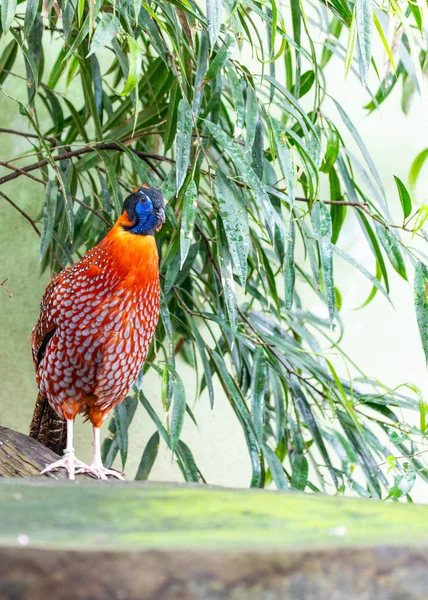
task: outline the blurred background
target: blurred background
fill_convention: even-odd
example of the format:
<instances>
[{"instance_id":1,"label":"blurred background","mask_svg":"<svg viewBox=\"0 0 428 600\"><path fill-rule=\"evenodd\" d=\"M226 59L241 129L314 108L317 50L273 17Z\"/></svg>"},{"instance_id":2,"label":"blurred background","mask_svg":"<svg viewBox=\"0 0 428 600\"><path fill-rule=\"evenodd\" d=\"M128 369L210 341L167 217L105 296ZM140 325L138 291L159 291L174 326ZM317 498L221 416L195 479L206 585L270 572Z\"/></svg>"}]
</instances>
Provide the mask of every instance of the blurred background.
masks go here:
<instances>
[{"instance_id":1,"label":"blurred background","mask_svg":"<svg viewBox=\"0 0 428 600\"><path fill-rule=\"evenodd\" d=\"M49 280L49 273L39 274L39 240L26 220L0 198L0 283L7 279L0 292L0 424L27 434L37 393L31 355L30 334L38 315L40 299ZM336 280L344 294L341 315L345 329L343 349L369 374L373 374L391 387L408 382L418 385L427 401L428 393L426 368L413 305L413 281L406 282L390 270L392 306L379 294L367 308L354 311L366 299L371 285L342 261L335 260ZM390 210L398 222L401 218L401 210L393 174L406 182L410 166L416 155L428 145L428 119L426 115L426 99L415 95L408 115L403 114L400 106L401 94L397 86L379 110L369 115L363 107L369 99L367 92L352 74L344 81L343 64L333 57L327 69L330 93L342 104L364 140L380 174L387 193ZM186 420L182 438L192 448L197 463L207 482L219 485L248 486L252 474L242 431L222 390L218 388L213 412L205 394L190 403L200 428ZM129 433L129 454L126 472L128 478L133 478L147 441L154 431L154 425L139 406ZM6 186L4 191L33 217L39 217L43 201L43 189L28 179L17 179ZM341 234L341 246L373 271L373 257L367 244L362 242L361 231L351 220ZM160 452L150 476L151 481L182 481L182 476L162 440ZM28 142L22 138L0 133L0 161L28 150ZM76 449L78 458L90 460L91 427L76 419ZM0 95L0 126L19 129L16 104ZM155 407L160 407L160 378L152 369L144 380L143 390ZM194 374L185 363L179 361L177 367L185 384L188 401L196 395ZM415 204L427 202L428 168L419 178ZM80 90L72 85L67 91L67 98L81 104ZM317 304L316 297L307 307L325 316L326 308ZM425 502L424 494L416 487L411 494L414 500ZM346 365L337 365L338 371L346 376ZM333 116L336 110L330 101L329 110ZM353 140L349 139L350 150L354 145ZM373 90L378 86L373 78Z\"/></svg>"}]
</instances>

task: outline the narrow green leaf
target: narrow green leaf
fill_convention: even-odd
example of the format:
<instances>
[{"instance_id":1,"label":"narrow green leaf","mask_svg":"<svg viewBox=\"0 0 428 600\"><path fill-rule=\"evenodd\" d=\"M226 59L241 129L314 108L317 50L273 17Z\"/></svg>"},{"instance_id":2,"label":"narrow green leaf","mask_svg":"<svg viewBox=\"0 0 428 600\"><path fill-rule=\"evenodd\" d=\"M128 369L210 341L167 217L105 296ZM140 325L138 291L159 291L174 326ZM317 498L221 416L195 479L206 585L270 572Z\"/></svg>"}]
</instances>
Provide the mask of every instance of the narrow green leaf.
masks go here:
<instances>
[{"instance_id":1,"label":"narrow green leaf","mask_svg":"<svg viewBox=\"0 0 428 600\"><path fill-rule=\"evenodd\" d=\"M344 65L345 63L345 79L352 64L353 57L357 38L356 15L356 9L354 4L354 9L350 26L346 51Z\"/></svg>"},{"instance_id":2,"label":"narrow green leaf","mask_svg":"<svg viewBox=\"0 0 428 600\"><path fill-rule=\"evenodd\" d=\"M296 98L298 98L300 94L300 83L301 61L301 54L299 48L301 44L301 27L302 13L300 4L300 0L291 0L290 4L292 20L293 32L293 38L297 45L295 54L296 58L295 83L294 87L293 92Z\"/></svg>"},{"instance_id":3,"label":"narrow green leaf","mask_svg":"<svg viewBox=\"0 0 428 600\"><path fill-rule=\"evenodd\" d=\"M126 96L130 94L138 84L140 78L142 65L142 52L137 40L136 40L128 34L127 36L129 48L129 69L127 79L123 90L120 94L120 96Z\"/></svg>"},{"instance_id":4,"label":"narrow green leaf","mask_svg":"<svg viewBox=\"0 0 428 600\"><path fill-rule=\"evenodd\" d=\"M304 490L306 486L308 477L308 462L305 456L300 453L295 454L292 462L292 466L291 487L298 490Z\"/></svg>"},{"instance_id":5,"label":"narrow green leaf","mask_svg":"<svg viewBox=\"0 0 428 600\"><path fill-rule=\"evenodd\" d=\"M1 18L2 32L3 36L6 35L12 23L15 16L17 5L17 0L2 0L1 5Z\"/></svg>"},{"instance_id":6,"label":"narrow green leaf","mask_svg":"<svg viewBox=\"0 0 428 600\"><path fill-rule=\"evenodd\" d=\"M33 97L38 86L38 70L33 57L29 50L25 46L19 34L12 28L11 32L16 41L20 45L21 49L26 61L26 65L30 68L27 71L27 84L29 88L33 88L31 92L30 100Z\"/></svg>"},{"instance_id":7,"label":"narrow green leaf","mask_svg":"<svg viewBox=\"0 0 428 600\"><path fill-rule=\"evenodd\" d=\"M222 21L222 0L206 0L207 17L210 42L211 50L215 46L217 39L219 35Z\"/></svg>"},{"instance_id":8,"label":"narrow green leaf","mask_svg":"<svg viewBox=\"0 0 428 600\"><path fill-rule=\"evenodd\" d=\"M201 481L204 481L198 468L192 453L189 447L181 440L179 440L176 451L177 456L180 461L179 465L187 482L192 482L197 483Z\"/></svg>"},{"instance_id":9,"label":"narrow green leaf","mask_svg":"<svg viewBox=\"0 0 428 600\"><path fill-rule=\"evenodd\" d=\"M102 127L94 95L93 88L92 71L91 60L83 58L83 49L79 48L78 58L80 70L81 81L86 104L89 108L90 113L93 119L96 133L96 139L100 142L103 138Z\"/></svg>"},{"instance_id":10,"label":"narrow green leaf","mask_svg":"<svg viewBox=\"0 0 428 600\"><path fill-rule=\"evenodd\" d=\"M13 40L8 43L3 52L0 59L0 86L4 83L9 74L10 70L11 70L16 58L18 48L18 44L14 38Z\"/></svg>"},{"instance_id":11,"label":"narrow green leaf","mask_svg":"<svg viewBox=\"0 0 428 600\"><path fill-rule=\"evenodd\" d=\"M415 187L419 174L425 162L428 157L428 147L420 152L414 160L411 166L409 174L409 183L412 190Z\"/></svg>"},{"instance_id":12,"label":"narrow green leaf","mask_svg":"<svg viewBox=\"0 0 428 600\"><path fill-rule=\"evenodd\" d=\"M27 38L33 26L36 16L38 12L39 0L27 0L27 2L24 23L24 37Z\"/></svg>"},{"instance_id":13,"label":"narrow green leaf","mask_svg":"<svg viewBox=\"0 0 428 600\"><path fill-rule=\"evenodd\" d=\"M167 63L166 55L168 48L163 38L155 21L146 9L143 2L139 2L140 8L138 19L139 24L147 33L151 44L155 50L165 63Z\"/></svg>"},{"instance_id":14,"label":"narrow green leaf","mask_svg":"<svg viewBox=\"0 0 428 600\"><path fill-rule=\"evenodd\" d=\"M148 442L143 453L135 478L135 480L139 480L146 481L148 478L150 473L158 454L160 438L158 431L156 431L151 437Z\"/></svg>"},{"instance_id":15,"label":"narrow green leaf","mask_svg":"<svg viewBox=\"0 0 428 600\"><path fill-rule=\"evenodd\" d=\"M249 228L247 212L243 203L243 199L235 184L223 174L221 170L217 170L215 177L215 192L219 205L220 214L223 224L230 252L235 270L240 280L242 287L245 287L247 276L247 259L249 251Z\"/></svg>"},{"instance_id":16,"label":"narrow green leaf","mask_svg":"<svg viewBox=\"0 0 428 600\"><path fill-rule=\"evenodd\" d=\"M241 81L238 77L235 70L234 65L230 65L227 71L230 86L231 86L235 104L236 118L236 128L239 132L244 126L245 120L245 110L246 108L242 91Z\"/></svg>"},{"instance_id":17,"label":"narrow green leaf","mask_svg":"<svg viewBox=\"0 0 428 600\"><path fill-rule=\"evenodd\" d=\"M121 457L122 469L124 469L126 464L128 452L128 416L126 407L125 402L122 402L116 406L114 410L115 412L115 417L117 425L117 438Z\"/></svg>"},{"instance_id":18,"label":"narrow green leaf","mask_svg":"<svg viewBox=\"0 0 428 600\"><path fill-rule=\"evenodd\" d=\"M369 242L382 274L385 284L386 290L389 294L389 283L388 274L382 253L381 252L377 237L376 236L370 226L366 217L359 210L357 213L357 217L366 236Z\"/></svg>"},{"instance_id":19,"label":"narrow green leaf","mask_svg":"<svg viewBox=\"0 0 428 600\"><path fill-rule=\"evenodd\" d=\"M401 204L405 220L411 214L412 206L412 202L409 193L406 188L402 181L396 176L394 177L398 191Z\"/></svg>"},{"instance_id":20,"label":"narrow green leaf","mask_svg":"<svg viewBox=\"0 0 428 600\"><path fill-rule=\"evenodd\" d=\"M89 20L89 16L87 16L83 24L80 28L78 34L74 40L73 43L68 51L64 60L66 60L75 53L85 39L89 33L89 27L90 23Z\"/></svg>"},{"instance_id":21,"label":"narrow green leaf","mask_svg":"<svg viewBox=\"0 0 428 600\"><path fill-rule=\"evenodd\" d=\"M110 469L119 451L119 437L117 420L114 413L108 428L109 434L104 440L102 444L102 458L104 466ZM138 399L134 396L132 397L128 397L121 403L125 405L127 414L127 428L129 428L134 416L138 403Z\"/></svg>"},{"instance_id":22,"label":"narrow green leaf","mask_svg":"<svg viewBox=\"0 0 428 600\"><path fill-rule=\"evenodd\" d=\"M262 348L258 348L254 354L252 374L251 393L251 413L255 431L260 444L263 442L264 422L265 391L267 378L267 364L265 355Z\"/></svg>"},{"instance_id":23,"label":"narrow green leaf","mask_svg":"<svg viewBox=\"0 0 428 600\"><path fill-rule=\"evenodd\" d=\"M230 52L228 48L229 43L227 37L225 42L217 53L214 59L210 64L209 68L205 75L204 80L208 82L212 80L216 77L223 67L230 56ZM231 39L229 36L229 40Z\"/></svg>"},{"instance_id":24,"label":"narrow green leaf","mask_svg":"<svg viewBox=\"0 0 428 600\"><path fill-rule=\"evenodd\" d=\"M193 126L192 112L191 108L186 99L182 98L179 103L178 108L178 118L176 140L176 176L177 192L180 191L186 177L190 159L191 142Z\"/></svg>"},{"instance_id":25,"label":"narrow green leaf","mask_svg":"<svg viewBox=\"0 0 428 600\"><path fill-rule=\"evenodd\" d=\"M337 243L342 226L345 220L347 209L346 205L342 204L331 204L330 209L330 213L332 224L332 245ZM340 181L335 169L333 167L329 172L330 196L330 201L339 201L343 199L340 185Z\"/></svg>"},{"instance_id":26,"label":"narrow green leaf","mask_svg":"<svg viewBox=\"0 0 428 600\"><path fill-rule=\"evenodd\" d=\"M69 231L69 238L71 243L73 241L74 227L74 222L73 201L70 186L70 181L73 168L70 161L67 165L65 172L59 169L57 174L59 175L62 184L61 189L64 200L66 211L67 222ZM65 192L65 198L64 195L64 190Z\"/></svg>"},{"instance_id":27,"label":"narrow green leaf","mask_svg":"<svg viewBox=\"0 0 428 600\"><path fill-rule=\"evenodd\" d=\"M171 449L171 444L170 437L167 431L153 408L145 396L141 391L138 396L141 403L144 407L149 415L156 426L160 434L169 448Z\"/></svg>"},{"instance_id":28,"label":"narrow green leaf","mask_svg":"<svg viewBox=\"0 0 428 600\"><path fill-rule=\"evenodd\" d=\"M194 233L193 233L197 210L197 200L198 192L194 180L191 180L184 195L180 234L180 251L181 257L180 268L182 268L188 254L189 249L194 237Z\"/></svg>"},{"instance_id":29,"label":"narrow green leaf","mask_svg":"<svg viewBox=\"0 0 428 600\"><path fill-rule=\"evenodd\" d=\"M385 191L380 176L372 159L357 129L339 103L333 98L333 100L340 115L344 123L348 129L359 148L368 166L371 173L381 192L383 197L385 197ZM382 208L387 212L386 204L383 201ZM360 0L365 2L366 0ZM373 0L367 0L371 2Z\"/></svg>"},{"instance_id":30,"label":"narrow green leaf","mask_svg":"<svg viewBox=\"0 0 428 600\"><path fill-rule=\"evenodd\" d=\"M419 261L416 267L415 273L414 288L415 302L416 316L425 357L428 363L428 268L423 263Z\"/></svg>"},{"instance_id":31,"label":"narrow green leaf","mask_svg":"<svg viewBox=\"0 0 428 600\"><path fill-rule=\"evenodd\" d=\"M299 98L299 99L309 92L313 85L315 81L315 74L313 70L309 70L302 74L300 81L300 87L298 97L296 94L296 89L293 85L292 91L293 95Z\"/></svg>"},{"instance_id":32,"label":"narrow green leaf","mask_svg":"<svg viewBox=\"0 0 428 600\"><path fill-rule=\"evenodd\" d=\"M171 450L175 450L177 446L181 433L184 422L184 418L186 410L186 397L183 383L176 370L169 366L169 370L172 376L173 402L172 409L170 438Z\"/></svg>"},{"instance_id":33,"label":"narrow green leaf","mask_svg":"<svg viewBox=\"0 0 428 600\"><path fill-rule=\"evenodd\" d=\"M291 382L291 390L297 406L303 420L311 432L315 443L317 446L329 470L335 485L337 485L337 476L332 466L331 461L323 440L319 427L308 402L298 383L296 378L292 375Z\"/></svg>"},{"instance_id":34,"label":"narrow green leaf","mask_svg":"<svg viewBox=\"0 0 428 600\"><path fill-rule=\"evenodd\" d=\"M290 238L287 243L287 248L284 267L285 289L285 306L287 311L291 310L293 302L295 281L295 267L294 260L295 238L295 223L293 215L290 220L290 224L289 228Z\"/></svg>"},{"instance_id":35,"label":"narrow green leaf","mask_svg":"<svg viewBox=\"0 0 428 600\"><path fill-rule=\"evenodd\" d=\"M208 37L206 33L202 33L200 40L199 52L194 85L194 94L192 108L193 113L197 116L198 115L203 91L203 87L202 83L204 79L207 68L209 51L208 46Z\"/></svg>"},{"instance_id":36,"label":"narrow green leaf","mask_svg":"<svg viewBox=\"0 0 428 600\"><path fill-rule=\"evenodd\" d=\"M263 446L263 454L265 458L271 473L277 489L288 489L290 487L281 462L276 453L265 443Z\"/></svg>"},{"instance_id":37,"label":"narrow green leaf","mask_svg":"<svg viewBox=\"0 0 428 600\"><path fill-rule=\"evenodd\" d=\"M194 319L189 316L188 321L190 327L192 331L193 336L199 352L204 371L206 385L208 390L210 405L212 410L214 403L214 389L212 380L211 367L208 359L204 341L198 329Z\"/></svg>"},{"instance_id":38,"label":"narrow green leaf","mask_svg":"<svg viewBox=\"0 0 428 600\"><path fill-rule=\"evenodd\" d=\"M236 143L217 125L207 120L206 123L207 127L219 146L225 151L234 164L241 176L254 193L256 197L263 205L265 209L267 224L271 231L273 231L274 219L274 212L268 196L265 187L244 157Z\"/></svg>"},{"instance_id":39,"label":"narrow green leaf","mask_svg":"<svg viewBox=\"0 0 428 600\"><path fill-rule=\"evenodd\" d=\"M66 98L64 98L64 101L70 111L73 122L73 124L76 129L76 137L79 132L82 138L86 143L90 141L89 140L85 127L85 124L81 116L75 108L73 104ZM67 142L71 141L67 136Z\"/></svg>"},{"instance_id":40,"label":"narrow green leaf","mask_svg":"<svg viewBox=\"0 0 428 600\"><path fill-rule=\"evenodd\" d=\"M255 140L256 124L259 117L259 112L257 98L255 93L252 87L248 85L247 89L246 112L246 131L247 135L246 138L245 153L248 153L252 148Z\"/></svg>"},{"instance_id":41,"label":"narrow green leaf","mask_svg":"<svg viewBox=\"0 0 428 600\"><path fill-rule=\"evenodd\" d=\"M290 149L285 140L285 134L282 133L278 122L274 118L270 118L275 143L275 147L282 173L287 185L287 191L290 201L290 208L292 209L294 205L296 189L294 168Z\"/></svg>"},{"instance_id":42,"label":"narrow green leaf","mask_svg":"<svg viewBox=\"0 0 428 600\"><path fill-rule=\"evenodd\" d=\"M370 451L367 447L364 438L361 434L355 427L348 415L338 409L336 413L353 450L358 458L358 462L362 468L366 477L372 495L377 498L381 498L381 492L379 480L386 486L387 482L383 474L377 465Z\"/></svg>"},{"instance_id":43,"label":"narrow green leaf","mask_svg":"<svg viewBox=\"0 0 428 600\"><path fill-rule=\"evenodd\" d=\"M93 36L88 57L99 49L107 45L118 33L121 27L119 19L111 13L103 13Z\"/></svg>"},{"instance_id":44,"label":"narrow green leaf","mask_svg":"<svg viewBox=\"0 0 428 600\"><path fill-rule=\"evenodd\" d=\"M230 325L233 335L235 335L237 328L237 308L235 291L235 287L232 269L232 261L223 227L222 226L220 221L218 219L217 236L217 252L218 262L221 274L221 281L223 288L223 292Z\"/></svg>"},{"instance_id":45,"label":"narrow green leaf","mask_svg":"<svg viewBox=\"0 0 428 600\"><path fill-rule=\"evenodd\" d=\"M357 36L361 59L360 63L362 67L361 75L363 84L367 86L369 70L371 59L371 47L373 23L373 0L356 0L356 18Z\"/></svg>"},{"instance_id":46,"label":"narrow green leaf","mask_svg":"<svg viewBox=\"0 0 428 600\"><path fill-rule=\"evenodd\" d=\"M325 173L329 173L337 159L339 154L339 138L338 134L336 130L330 127L327 143L326 151L321 165L320 170Z\"/></svg>"},{"instance_id":47,"label":"narrow green leaf","mask_svg":"<svg viewBox=\"0 0 428 600\"><path fill-rule=\"evenodd\" d=\"M260 115L256 123L254 143L252 149L252 167L255 173L260 180L263 180L264 166L264 142L263 127Z\"/></svg>"},{"instance_id":48,"label":"narrow green leaf","mask_svg":"<svg viewBox=\"0 0 428 600\"><path fill-rule=\"evenodd\" d=\"M67 62L65 60L66 50L63 48L58 54L57 58L51 70L48 81L47 86L52 90L54 90L61 76L65 71L67 66Z\"/></svg>"},{"instance_id":49,"label":"narrow green leaf","mask_svg":"<svg viewBox=\"0 0 428 600\"><path fill-rule=\"evenodd\" d=\"M386 38L383 30L375 11L373 9L373 21L382 43L390 61L394 73L396 73L396 67L393 54L392 53L390 47Z\"/></svg>"},{"instance_id":50,"label":"narrow green leaf","mask_svg":"<svg viewBox=\"0 0 428 600\"><path fill-rule=\"evenodd\" d=\"M42 260L51 241L54 227L57 203L57 197L58 189L56 180L50 180L46 186L44 210L43 213L43 219L40 244L40 260Z\"/></svg>"},{"instance_id":51,"label":"narrow green leaf","mask_svg":"<svg viewBox=\"0 0 428 600\"><path fill-rule=\"evenodd\" d=\"M323 278L327 298L327 302L329 313L330 322L333 322L335 315L335 293L333 273L333 265L331 241L332 231L332 227L330 214L323 202L319 201L312 207L311 215L312 223L315 237L318 241Z\"/></svg>"},{"instance_id":52,"label":"narrow green leaf","mask_svg":"<svg viewBox=\"0 0 428 600\"><path fill-rule=\"evenodd\" d=\"M169 311L167 302L164 294L161 289L160 298L160 314L164 328L169 340L173 341L173 330Z\"/></svg>"},{"instance_id":53,"label":"narrow green leaf","mask_svg":"<svg viewBox=\"0 0 428 600\"><path fill-rule=\"evenodd\" d=\"M407 280L407 275L403 255L397 238L394 233L384 226L375 222L376 230L380 241L393 267L400 275L403 279Z\"/></svg>"},{"instance_id":54,"label":"narrow green leaf","mask_svg":"<svg viewBox=\"0 0 428 600\"><path fill-rule=\"evenodd\" d=\"M252 472L251 487L262 487L264 479L264 474L260 458L259 449L253 424L247 407L238 388L229 373L222 357L215 351L207 348L220 379L222 386L243 429L250 456L252 467Z\"/></svg>"},{"instance_id":55,"label":"narrow green leaf","mask_svg":"<svg viewBox=\"0 0 428 600\"><path fill-rule=\"evenodd\" d=\"M423 36L423 14L420 7L416 4L409 2L408 7L412 13L421 36Z\"/></svg>"},{"instance_id":56,"label":"narrow green leaf","mask_svg":"<svg viewBox=\"0 0 428 600\"><path fill-rule=\"evenodd\" d=\"M335 245L332 245L332 248L335 253L351 265L362 273L373 285L373 286L383 294L390 303L391 301L389 296L384 287L378 279L378 278L373 276L364 266L357 261L351 256L339 247Z\"/></svg>"}]
</instances>

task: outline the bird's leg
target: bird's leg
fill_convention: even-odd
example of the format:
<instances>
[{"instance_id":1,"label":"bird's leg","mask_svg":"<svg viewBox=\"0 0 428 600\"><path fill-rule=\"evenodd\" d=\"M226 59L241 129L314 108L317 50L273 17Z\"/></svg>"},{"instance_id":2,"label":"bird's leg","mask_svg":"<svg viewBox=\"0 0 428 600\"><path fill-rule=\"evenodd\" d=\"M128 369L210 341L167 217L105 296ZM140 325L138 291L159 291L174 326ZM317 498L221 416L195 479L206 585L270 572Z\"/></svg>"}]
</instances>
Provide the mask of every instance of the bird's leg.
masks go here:
<instances>
[{"instance_id":1,"label":"bird's leg","mask_svg":"<svg viewBox=\"0 0 428 600\"><path fill-rule=\"evenodd\" d=\"M67 438L66 447L64 451L64 457L57 461L49 465L43 470L41 472L42 475L49 472L56 470L60 468L65 468L68 474L70 480L75 480L75 467L76 461L74 453L73 440L73 419L67 419ZM78 460L77 463L81 463Z\"/></svg>"},{"instance_id":2,"label":"bird's leg","mask_svg":"<svg viewBox=\"0 0 428 600\"><path fill-rule=\"evenodd\" d=\"M101 456L100 428L93 425L93 443L94 451L93 460L89 467L91 471L89 472L95 472L97 476L101 479L107 479L107 474L121 480L124 480L124 478L118 471L104 467ZM76 473L84 472L80 468Z\"/></svg>"},{"instance_id":3,"label":"bird's leg","mask_svg":"<svg viewBox=\"0 0 428 600\"><path fill-rule=\"evenodd\" d=\"M75 480L75 473L87 472L96 476L99 477L98 473L96 472L83 462L76 458L75 456L73 444L73 419L67 419L67 440L63 458L47 466L41 473L41 475L61 468L65 468L68 474L68 478L71 480ZM78 470L76 472L75 470L77 466Z\"/></svg>"}]
</instances>

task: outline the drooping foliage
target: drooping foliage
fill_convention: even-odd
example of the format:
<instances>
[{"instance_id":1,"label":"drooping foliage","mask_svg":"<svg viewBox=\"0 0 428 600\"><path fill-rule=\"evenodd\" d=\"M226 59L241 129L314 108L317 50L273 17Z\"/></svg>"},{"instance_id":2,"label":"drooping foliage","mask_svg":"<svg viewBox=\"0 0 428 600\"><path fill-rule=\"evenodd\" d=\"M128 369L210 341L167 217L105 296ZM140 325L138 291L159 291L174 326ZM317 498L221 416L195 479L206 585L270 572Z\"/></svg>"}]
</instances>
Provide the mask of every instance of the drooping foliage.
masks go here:
<instances>
[{"instance_id":1,"label":"drooping foliage","mask_svg":"<svg viewBox=\"0 0 428 600\"><path fill-rule=\"evenodd\" d=\"M146 479L156 458L161 437L172 451L186 480L203 481L191 450L181 438L184 419L194 419L180 374L180 359L193 366L203 401L216 404L216 390L223 389L246 439L252 470L251 485L261 487L272 481L279 487L397 498L408 494L417 476L428 482L428 473L416 445L426 433L426 406L416 389L408 385L392 390L361 370L341 349L341 294L334 277L335 261L344 261L368 280L372 289L365 303L390 300L389 275L394 268L403 279L412 278L415 266L416 313L424 348L428 354L427 259L412 247L412 235L425 240L426 207L418 208L404 182L397 178L397 201L402 203L403 221L393 222L380 175L346 109L335 100L328 69L333 63L346 77L359 77L368 90L367 111L375 111L394 89L401 87L403 110L408 111L412 95L419 92L427 62L420 3L328 0L324 2L291 0L291 6L256 0L207 0L206 7L191 0L112 1L92 0L27 1L1 0L2 48L0 63L1 92L17 103L22 123L21 131L33 149L5 166L9 171L0 179L0 196L21 212L39 236L42 267L58 271L99 241L115 220L127 191L144 182L161 188L168 202L166 224L158 235L162 283L162 310L156 337L145 368L159 371L164 415L155 411L138 380L133 395L117 408L103 449L107 465L119 454L125 464L128 447L127 428L138 406L153 422L154 432L143 454L137 478ZM7 194L7 182L18 177L36 179L45 198L43 214L33 220ZM360 229L373 255L374 270L342 249L343 227ZM372 51L372 40L379 41L387 58L387 69ZM308 290L326 307L315 315L308 303ZM420 411L420 427L407 424L403 414ZM411 171L414 184L428 152L418 157ZM344 136L352 137L358 153L345 147ZM337 374L343 363L348 367L348 378Z\"/></svg>"}]
</instances>

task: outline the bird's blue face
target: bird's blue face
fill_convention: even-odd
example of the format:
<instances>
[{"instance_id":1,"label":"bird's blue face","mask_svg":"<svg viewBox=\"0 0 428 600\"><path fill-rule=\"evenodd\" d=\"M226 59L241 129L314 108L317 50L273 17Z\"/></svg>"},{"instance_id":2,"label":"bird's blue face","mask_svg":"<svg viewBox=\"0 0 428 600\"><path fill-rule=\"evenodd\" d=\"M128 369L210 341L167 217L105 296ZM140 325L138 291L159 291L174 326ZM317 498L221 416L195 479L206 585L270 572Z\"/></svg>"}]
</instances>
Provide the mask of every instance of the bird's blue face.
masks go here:
<instances>
[{"instance_id":1,"label":"bird's blue face","mask_svg":"<svg viewBox=\"0 0 428 600\"><path fill-rule=\"evenodd\" d=\"M159 226L159 214L155 213L153 203L149 196L144 191L140 190L136 193L140 198L135 207L136 212L138 216L138 221L136 225L129 230L133 233L144 235L151 231L156 230Z\"/></svg>"},{"instance_id":2,"label":"bird's blue face","mask_svg":"<svg viewBox=\"0 0 428 600\"><path fill-rule=\"evenodd\" d=\"M123 209L127 213L129 220L134 224L125 228L130 232L139 235L153 235L156 230L160 229L165 220L165 206L163 197L161 192L155 188L141 187L133 192L125 201Z\"/></svg>"}]
</instances>

